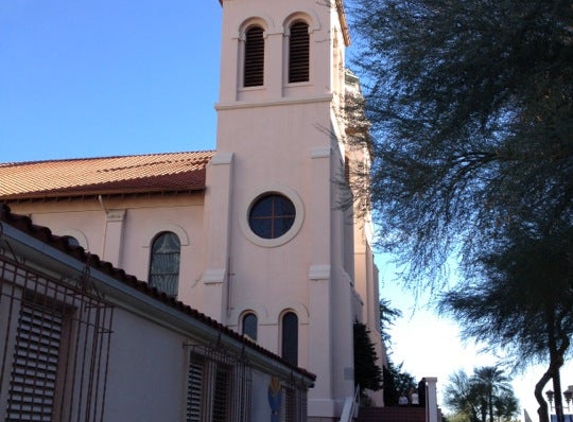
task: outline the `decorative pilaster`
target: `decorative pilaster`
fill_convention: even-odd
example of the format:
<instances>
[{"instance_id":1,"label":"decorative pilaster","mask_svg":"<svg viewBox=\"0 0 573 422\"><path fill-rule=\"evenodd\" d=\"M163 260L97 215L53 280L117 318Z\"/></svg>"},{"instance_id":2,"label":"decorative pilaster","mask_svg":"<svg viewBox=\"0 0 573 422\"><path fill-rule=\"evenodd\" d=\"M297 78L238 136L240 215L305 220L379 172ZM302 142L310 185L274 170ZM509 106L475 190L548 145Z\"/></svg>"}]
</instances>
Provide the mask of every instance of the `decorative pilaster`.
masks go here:
<instances>
[{"instance_id":1,"label":"decorative pilaster","mask_svg":"<svg viewBox=\"0 0 573 422\"><path fill-rule=\"evenodd\" d=\"M121 255L123 238L123 230L126 213L126 209L120 209L118 210L106 210L106 219L104 233L103 260L107 261L118 267L122 267Z\"/></svg>"},{"instance_id":2,"label":"decorative pilaster","mask_svg":"<svg viewBox=\"0 0 573 422\"><path fill-rule=\"evenodd\" d=\"M203 309L204 313L224 324L227 323L228 290L227 285L228 281L228 269L230 253L231 219L231 183L233 164L233 153L218 152L213 158L208 168L208 178L210 185L206 195L206 204L205 209L210 211L206 216L206 231L207 235L206 256L206 266L202 278L205 288Z\"/></svg>"}]
</instances>

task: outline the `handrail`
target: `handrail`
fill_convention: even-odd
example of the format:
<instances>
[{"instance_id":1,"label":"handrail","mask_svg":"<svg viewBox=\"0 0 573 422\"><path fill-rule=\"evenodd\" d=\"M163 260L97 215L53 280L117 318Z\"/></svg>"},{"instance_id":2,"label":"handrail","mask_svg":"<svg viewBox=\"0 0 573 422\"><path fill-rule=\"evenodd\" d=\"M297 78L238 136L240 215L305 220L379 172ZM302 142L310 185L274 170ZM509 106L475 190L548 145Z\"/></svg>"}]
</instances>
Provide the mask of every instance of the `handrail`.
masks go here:
<instances>
[{"instance_id":1,"label":"handrail","mask_svg":"<svg viewBox=\"0 0 573 422\"><path fill-rule=\"evenodd\" d=\"M345 398L343 409L339 422L351 422L356 416L355 414L358 408L358 402L359 388L357 385L353 396L349 396Z\"/></svg>"}]
</instances>

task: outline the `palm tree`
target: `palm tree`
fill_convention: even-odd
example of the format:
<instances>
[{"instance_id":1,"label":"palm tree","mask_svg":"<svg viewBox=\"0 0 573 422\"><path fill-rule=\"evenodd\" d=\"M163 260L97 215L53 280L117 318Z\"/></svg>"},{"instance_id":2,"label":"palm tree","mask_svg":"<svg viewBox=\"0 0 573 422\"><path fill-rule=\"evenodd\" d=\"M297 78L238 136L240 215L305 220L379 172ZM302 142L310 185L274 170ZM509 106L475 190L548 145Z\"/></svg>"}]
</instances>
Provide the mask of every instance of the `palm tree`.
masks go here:
<instances>
[{"instance_id":1,"label":"palm tree","mask_svg":"<svg viewBox=\"0 0 573 422\"><path fill-rule=\"evenodd\" d=\"M500 397L504 393L511 391L510 381L509 379L498 366L488 366L474 369L474 374L471 380L472 384L480 387L484 394L486 401L489 417L489 422L494 422L494 402L496 397Z\"/></svg>"},{"instance_id":2,"label":"palm tree","mask_svg":"<svg viewBox=\"0 0 573 422\"><path fill-rule=\"evenodd\" d=\"M454 411L458 420L466 422L489 422L493 422L495 416L499 422L509 420L517 413L517 401L510 384L510 380L498 366L475 368L471 377L462 370L457 371L452 375L444 391L445 404Z\"/></svg>"}]
</instances>

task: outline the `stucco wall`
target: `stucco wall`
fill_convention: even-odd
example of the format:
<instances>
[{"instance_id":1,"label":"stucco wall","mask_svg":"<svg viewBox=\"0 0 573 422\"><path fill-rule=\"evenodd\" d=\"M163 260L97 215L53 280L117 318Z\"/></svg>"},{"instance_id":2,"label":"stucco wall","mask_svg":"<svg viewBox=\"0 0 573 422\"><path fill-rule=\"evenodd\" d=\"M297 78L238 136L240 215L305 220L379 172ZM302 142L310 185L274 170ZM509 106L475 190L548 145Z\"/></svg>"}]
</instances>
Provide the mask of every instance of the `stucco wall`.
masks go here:
<instances>
[{"instance_id":1,"label":"stucco wall","mask_svg":"<svg viewBox=\"0 0 573 422\"><path fill-rule=\"evenodd\" d=\"M184 420L186 381L186 350L183 346L183 338L155 324L117 308L114 315L113 337L111 342L106 405L104 419L111 422L136 421L177 421Z\"/></svg>"}]
</instances>

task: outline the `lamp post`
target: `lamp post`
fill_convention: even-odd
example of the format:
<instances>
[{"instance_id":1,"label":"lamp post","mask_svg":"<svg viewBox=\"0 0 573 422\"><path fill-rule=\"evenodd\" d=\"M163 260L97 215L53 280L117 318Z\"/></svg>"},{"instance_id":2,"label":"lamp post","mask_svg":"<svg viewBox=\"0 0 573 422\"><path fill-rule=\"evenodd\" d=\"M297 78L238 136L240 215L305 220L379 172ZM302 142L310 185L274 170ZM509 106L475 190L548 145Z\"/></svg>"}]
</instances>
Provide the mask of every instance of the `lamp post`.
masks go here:
<instances>
[{"instance_id":1,"label":"lamp post","mask_svg":"<svg viewBox=\"0 0 573 422\"><path fill-rule=\"evenodd\" d=\"M567 409L569 414L571 414L571 410L570 406L573 398L573 385L570 385L567 390L566 389L563 393L563 395L566 401ZM572 416L569 416L569 422L571 422Z\"/></svg>"},{"instance_id":2,"label":"lamp post","mask_svg":"<svg viewBox=\"0 0 573 422\"><path fill-rule=\"evenodd\" d=\"M545 393L547 398L550 405L550 416L551 414L551 410L555 409L555 414L557 418L557 422L569 422L573 422L573 421L570 415L567 421L565 421L562 402L561 395L551 390L547 390ZM573 399L573 386L569 386L567 390L563 391L563 396L565 400L567 408L568 414L572 413L571 412L571 403ZM557 388L560 390L560 387Z\"/></svg>"},{"instance_id":3,"label":"lamp post","mask_svg":"<svg viewBox=\"0 0 573 422\"><path fill-rule=\"evenodd\" d=\"M550 410L553 409L554 393L552 390L547 390L545 393L549 402L550 406Z\"/></svg>"}]
</instances>

